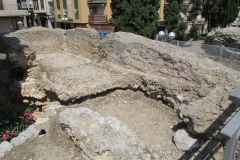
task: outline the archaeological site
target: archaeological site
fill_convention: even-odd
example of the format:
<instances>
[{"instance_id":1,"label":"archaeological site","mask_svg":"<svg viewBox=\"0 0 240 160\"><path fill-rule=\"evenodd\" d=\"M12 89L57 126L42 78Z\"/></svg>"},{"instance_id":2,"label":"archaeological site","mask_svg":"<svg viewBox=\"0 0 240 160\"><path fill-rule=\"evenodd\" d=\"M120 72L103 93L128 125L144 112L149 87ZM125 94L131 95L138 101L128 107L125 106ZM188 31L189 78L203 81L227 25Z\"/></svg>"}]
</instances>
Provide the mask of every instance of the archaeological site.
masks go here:
<instances>
[{"instance_id":1,"label":"archaeological site","mask_svg":"<svg viewBox=\"0 0 240 160\"><path fill-rule=\"evenodd\" d=\"M118 32L109 34L102 40L96 30L79 28L66 30L58 29L49 29L38 27L33 28L0 35L0 85L1 95L7 95L34 108L34 115L37 121L9 142L5 141L0 144L0 159L7 160L20 159L31 160L136 160L140 159L147 160L182 160L222 159L224 151L224 137L219 133L224 126L234 115L239 110L239 106L228 100L229 93L240 84L240 71L233 69L203 55L197 54L190 50L167 43L149 39L132 33ZM209 44L218 44L225 43L223 38L216 40L217 33L204 41ZM239 41L229 46L239 48Z\"/></svg>"}]
</instances>

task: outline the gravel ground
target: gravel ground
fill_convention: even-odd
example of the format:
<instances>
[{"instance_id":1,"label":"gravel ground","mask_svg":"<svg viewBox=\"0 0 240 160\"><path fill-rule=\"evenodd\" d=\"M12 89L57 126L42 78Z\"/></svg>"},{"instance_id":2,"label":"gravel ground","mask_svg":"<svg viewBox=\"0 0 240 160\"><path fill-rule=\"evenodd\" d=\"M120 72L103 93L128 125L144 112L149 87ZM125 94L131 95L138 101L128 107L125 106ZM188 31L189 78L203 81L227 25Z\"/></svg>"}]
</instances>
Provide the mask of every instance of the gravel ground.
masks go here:
<instances>
[{"instance_id":1,"label":"gravel ground","mask_svg":"<svg viewBox=\"0 0 240 160\"><path fill-rule=\"evenodd\" d=\"M180 121L173 109L159 101L146 97L141 91L123 90L116 90L108 93L103 93L94 97L89 97L83 100L77 102L83 107L87 107L99 113L104 116L114 116L127 125L129 129L136 133L137 136L148 144L149 149L161 156L158 159L165 160L179 159L184 153L176 147L172 141L172 137L175 129L177 128ZM76 149L70 139L67 139L67 136L65 132L61 131L59 122L57 122L58 116L55 116L53 120L49 121L52 129L43 137L29 139L28 141L23 144L13 148L12 151L7 153L2 159L6 160L19 159L51 159L65 160L66 157L71 157L71 159L78 159L80 155L76 151ZM75 107L75 105L70 105L67 107ZM66 144L63 147L62 144Z\"/></svg>"},{"instance_id":2,"label":"gravel ground","mask_svg":"<svg viewBox=\"0 0 240 160\"><path fill-rule=\"evenodd\" d=\"M99 113L104 116L114 116L127 125L129 129L136 133L139 138L147 143L149 148L154 152L158 154L160 159L177 159L183 155L182 151L178 149L172 141L172 137L174 132L181 120L178 117L174 110L165 104L160 101L146 97L143 93L139 91L125 90L116 90L104 96L100 96L86 101L81 103L81 106L87 107L94 111Z\"/></svg>"}]
</instances>

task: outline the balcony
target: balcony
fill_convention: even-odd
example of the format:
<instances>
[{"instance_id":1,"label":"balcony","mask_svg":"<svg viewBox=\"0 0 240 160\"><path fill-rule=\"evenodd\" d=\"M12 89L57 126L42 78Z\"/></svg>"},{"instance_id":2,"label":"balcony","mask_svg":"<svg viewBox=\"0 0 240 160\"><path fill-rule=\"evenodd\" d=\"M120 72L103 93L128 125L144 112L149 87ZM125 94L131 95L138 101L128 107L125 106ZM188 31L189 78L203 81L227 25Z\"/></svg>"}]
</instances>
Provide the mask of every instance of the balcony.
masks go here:
<instances>
[{"instance_id":1,"label":"balcony","mask_svg":"<svg viewBox=\"0 0 240 160\"><path fill-rule=\"evenodd\" d=\"M28 11L24 8L21 7L23 6L19 3L17 4L4 4L0 5L0 17L8 17L21 16L28 15Z\"/></svg>"},{"instance_id":2,"label":"balcony","mask_svg":"<svg viewBox=\"0 0 240 160\"><path fill-rule=\"evenodd\" d=\"M33 0L33 12L36 13L46 13L46 11L45 4L41 2L39 6L39 2L38 4L39 0Z\"/></svg>"},{"instance_id":3,"label":"balcony","mask_svg":"<svg viewBox=\"0 0 240 160\"><path fill-rule=\"evenodd\" d=\"M105 15L90 15L88 16L89 18L88 22L91 23L106 23L106 20L107 16Z\"/></svg>"},{"instance_id":4,"label":"balcony","mask_svg":"<svg viewBox=\"0 0 240 160\"><path fill-rule=\"evenodd\" d=\"M4 11L5 10L18 10L18 5L16 4L3 4Z\"/></svg>"}]
</instances>

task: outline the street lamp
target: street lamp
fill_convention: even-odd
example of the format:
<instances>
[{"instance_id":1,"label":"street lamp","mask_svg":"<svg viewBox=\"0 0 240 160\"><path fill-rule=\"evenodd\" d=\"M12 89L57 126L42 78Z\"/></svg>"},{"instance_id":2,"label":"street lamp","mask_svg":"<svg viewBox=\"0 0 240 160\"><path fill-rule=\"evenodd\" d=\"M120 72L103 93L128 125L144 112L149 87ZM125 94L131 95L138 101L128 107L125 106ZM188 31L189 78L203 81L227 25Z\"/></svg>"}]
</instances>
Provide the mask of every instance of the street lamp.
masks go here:
<instances>
[{"instance_id":1,"label":"street lamp","mask_svg":"<svg viewBox=\"0 0 240 160\"><path fill-rule=\"evenodd\" d=\"M63 23L64 21L65 27L65 31L66 29L66 23L68 20L69 19L65 17L63 18L62 19Z\"/></svg>"},{"instance_id":2,"label":"street lamp","mask_svg":"<svg viewBox=\"0 0 240 160\"><path fill-rule=\"evenodd\" d=\"M29 13L29 25L31 29L31 13Z\"/></svg>"},{"instance_id":3,"label":"street lamp","mask_svg":"<svg viewBox=\"0 0 240 160\"><path fill-rule=\"evenodd\" d=\"M176 37L174 36L176 36L174 32L170 32L169 35L167 29L164 33L164 31L160 31L158 34L158 38L160 39L160 37L163 43L163 41L166 42L169 40L167 39L172 40Z\"/></svg>"}]
</instances>

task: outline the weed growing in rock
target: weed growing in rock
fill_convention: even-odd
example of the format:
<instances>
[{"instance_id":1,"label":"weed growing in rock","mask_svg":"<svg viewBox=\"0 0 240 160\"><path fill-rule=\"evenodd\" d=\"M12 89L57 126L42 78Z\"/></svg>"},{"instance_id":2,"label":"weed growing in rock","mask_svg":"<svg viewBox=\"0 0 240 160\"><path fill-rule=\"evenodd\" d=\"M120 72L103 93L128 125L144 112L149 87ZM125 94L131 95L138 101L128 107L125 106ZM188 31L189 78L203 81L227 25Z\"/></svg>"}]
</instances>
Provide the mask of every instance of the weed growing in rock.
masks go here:
<instances>
[{"instance_id":1,"label":"weed growing in rock","mask_svg":"<svg viewBox=\"0 0 240 160\"><path fill-rule=\"evenodd\" d=\"M25 105L17 103L13 103L9 100L2 97L0 99L0 137L1 135L0 143L3 141L8 141L10 140L24 130L30 125L34 122L34 118L31 114L33 110L29 107Z\"/></svg>"}]
</instances>

